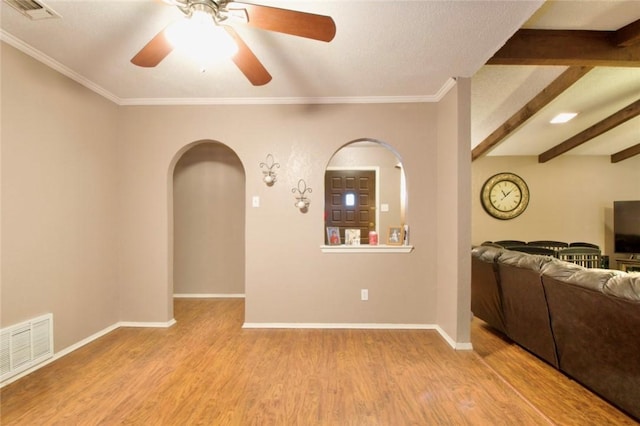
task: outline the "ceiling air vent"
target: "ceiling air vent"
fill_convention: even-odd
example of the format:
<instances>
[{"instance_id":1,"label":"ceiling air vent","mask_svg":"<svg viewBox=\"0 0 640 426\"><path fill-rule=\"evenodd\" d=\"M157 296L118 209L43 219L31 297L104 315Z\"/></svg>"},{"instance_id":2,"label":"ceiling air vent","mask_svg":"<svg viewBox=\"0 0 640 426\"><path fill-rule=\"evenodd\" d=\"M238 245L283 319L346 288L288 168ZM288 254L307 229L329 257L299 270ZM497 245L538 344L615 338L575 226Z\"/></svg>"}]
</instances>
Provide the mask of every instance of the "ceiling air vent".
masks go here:
<instances>
[{"instance_id":1,"label":"ceiling air vent","mask_svg":"<svg viewBox=\"0 0 640 426\"><path fill-rule=\"evenodd\" d=\"M50 8L40 1L32 0L2 0L24 15L33 20L37 20L55 18L60 18L61 16Z\"/></svg>"}]
</instances>

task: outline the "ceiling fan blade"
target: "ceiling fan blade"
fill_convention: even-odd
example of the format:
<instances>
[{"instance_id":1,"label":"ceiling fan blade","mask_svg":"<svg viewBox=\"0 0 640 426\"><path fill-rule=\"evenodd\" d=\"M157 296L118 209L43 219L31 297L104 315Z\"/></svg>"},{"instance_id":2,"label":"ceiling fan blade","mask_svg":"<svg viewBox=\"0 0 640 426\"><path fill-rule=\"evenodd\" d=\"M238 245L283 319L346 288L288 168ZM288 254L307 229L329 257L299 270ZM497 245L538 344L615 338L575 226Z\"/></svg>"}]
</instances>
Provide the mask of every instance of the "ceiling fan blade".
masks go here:
<instances>
[{"instance_id":1,"label":"ceiling fan blade","mask_svg":"<svg viewBox=\"0 0 640 426\"><path fill-rule=\"evenodd\" d=\"M154 67L160 63L173 49L173 47L166 38L166 33L167 27L149 41L130 61L134 64L143 67Z\"/></svg>"},{"instance_id":2,"label":"ceiling fan blade","mask_svg":"<svg viewBox=\"0 0 640 426\"><path fill-rule=\"evenodd\" d=\"M233 38L238 47L238 51L232 58L233 61L247 78L254 86L261 86L271 81L272 77L256 56L246 44L232 28L228 26L223 26L226 30Z\"/></svg>"},{"instance_id":3,"label":"ceiling fan blade","mask_svg":"<svg viewBox=\"0 0 640 426\"><path fill-rule=\"evenodd\" d=\"M230 12L237 9L246 11L248 18L247 25L266 30L328 42L334 38L336 31L335 23L331 17L327 16L260 5L256 5L232 1L228 3L227 8Z\"/></svg>"}]
</instances>

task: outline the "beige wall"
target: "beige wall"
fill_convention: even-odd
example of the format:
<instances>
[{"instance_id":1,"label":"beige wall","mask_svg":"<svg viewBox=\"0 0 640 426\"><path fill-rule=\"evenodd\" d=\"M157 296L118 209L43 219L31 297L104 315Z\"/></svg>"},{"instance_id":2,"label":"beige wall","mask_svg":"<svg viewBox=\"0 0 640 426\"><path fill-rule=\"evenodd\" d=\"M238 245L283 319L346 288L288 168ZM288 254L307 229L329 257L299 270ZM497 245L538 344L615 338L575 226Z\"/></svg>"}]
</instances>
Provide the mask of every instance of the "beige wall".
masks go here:
<instances>
[{"instance_id":1,"label":"beige wall","mask_svg":"<svg viewBox=\"0 0 640 426\"><path fill-rule=\"evenodd\" d=\"M456 87L448 93L438 105L437 127L438 131L436 180L438 187L438 197L434 207L437 211L437 231L434 235L437 248L437 323L461 348L470 349L470 323L471 319L470 304L470 233L471 217L469 200L470 182L470 79L458 78Z\"/></svg>"},{"instance_id":2,"label":"beige wall","mask_svg":"<svg viewBox=\"0 0 640 426\"><path fill-rule=\"evenodd\" d=\"M435 242L433 236L437 227L434 207L436 203L435 157L429 154L436 146L435 104L395 104L391 105L329 105L157 107L123 107L120 150L123 179L128 185L123 189L120 225L129 244L122 244L121 286L129 293L124 297L122 316L134 320L151 317L156 321L166 321L171 310L170 301L166 296L171 290L168 242L171 218L165 207L171 204L166 182L178 152L194 141L212 139L224 143L237 153L246 169L246 321L250 323L434 323L436 319ZM410 254L327 254L319 251L323 240L323 187L324 171L333 153L345 143L361 138L371 138L391 144L404 160L408 183L410 206L407 216L416 250ZM294 196L291 191L302 177L312 189L310 211L303 215L294 206ZM271 188L263 184L260 164L270 152L281 165L278 182ZM369 288L370 301L360 302L360 288ZM260 208L248 207L253 195L261 197Z\"/></svg>"},{"instance_id":3,"label":"beige wall","mask_svg":"<svg viewBox=\"0 0 640 426\"><path fill-rule=\"evenodd\" d=\"M1 320L2 328L48 312L54 314L54 335L56 352L118 322L118 301L116 213L118 208L116 148L118 110L114 104L7 45L2 43L2 114L1 129L2 151L2 285Z\"/></svg>"},{"instance_id":4,"label":"beige wall","mask_svg":"<svg viewBox=\"0 0 640 426\"><path fill-rule=\"evenodd\" d=\"M468 305L459 316L459 303L466 304L466 260L438 269L439 261L457 249L457 243L440 250L439 226L456 229L463 243L465 228L450 210L437 210L441 200L465 182L447 180L457 174L456 167L469 168L457 159L446 169L437 163L450 155L458 159L458 146L469 142L459 131L457 102L469 107L457 89L442 108L436 103L387 104L118 107L4 44L2 46L2 324L7 325L51 310L55 316L56 351L120 321L166 324L173 319L174 265L174 170L183 153L203 141L219 141L235 152L244 168L246 322L251 323L346 323L435 324L442 319L457 341L468 341L458 322L467 320ZM377 140L392 146L404 163L409 201L406 217L415 249L411 254L323 253L323 173L333 153L346 143L363 138ZM312 189L310 210L304 214L294 207L295 198L291 191L302 177ZM275 186L265 186L259 165L270 152L281 165ZM360 288L369 288L369 302L360 302ZM260 196L261 207L250 207L252 196ZM451 208L464 208L456 201L446 200Z\"/></svg>"},{"instance_id":5,"label":"beige wall","mask_svg":"<svg viewBox=\"0 0 640 426\"><path fill-rule=\"evenodd\" d=\"M611 163L609 156L578 156L564 155L540 165L535 157L483 157L473 162L472 205L473 218L472 229L472 242L477 245L484 241L502 239L579 241L592 242L602 247L605 254L613 256L613 200L640 200L640 155L618 163ZM531 196L528 208L515 219L504 221L492 218L483 209L480 202L480 192L483 184L491 175L505 171L514 172L524 179L529 188Z\"/></svg>"},{"instance_id":6,"label":"beige wall","mask_svg":"<svg viewBox=\"0 0 640 426\"><path fill-rule=\"evenodd\" d=\"M174 232L174 294L220 295L244 294L245 242L245 181L244 170L237 155L229 148L219 143L207 141L193 147L182 156L176 165L173 178Z\"/></svg>"},{"instance_id":7,"label":"beige wall","mask_svg":"<svg viewBox=\"0 0 640 426\"><path fill-rule=\"evenodd\" d=\"M439 104L406 104L148 107L119 107L2 43L1 164L2 246L1 319L2 327L47 312L54 312L57 351L119 321L163 322L172 319L174 217L173 172L180 155L202 140L221 141L237 154L245 170L245 282L247 322L378 323L437 323L458 342L468 341L468 248L471 243L508 238L594 241L612 255L612 201L640 198L640 156L612 165L607 157L560 157L542 165L533 157L485 157L472 163L473 179L469 188L468 81L462 78ZM364 137L390 144L402 159L407 177L408 199L407 223L411 226L414 252L406 255L358 254L341 255L320 253L323 235L323 174L330 158L342 145ZM531 203L522 216L508 222L490 218L479 203L480 186L491 174L511 170L526 179L531 191ZM310 211L304 215L294 208L292 189L302 177L312 189ZM264 185L259 165L270 152L281 165L278 182L271 188ZM369 288L370 301L359 301L360 288ZM262 199L260 208L249 207L254 194Z\"/></svg>"}]
</instances>

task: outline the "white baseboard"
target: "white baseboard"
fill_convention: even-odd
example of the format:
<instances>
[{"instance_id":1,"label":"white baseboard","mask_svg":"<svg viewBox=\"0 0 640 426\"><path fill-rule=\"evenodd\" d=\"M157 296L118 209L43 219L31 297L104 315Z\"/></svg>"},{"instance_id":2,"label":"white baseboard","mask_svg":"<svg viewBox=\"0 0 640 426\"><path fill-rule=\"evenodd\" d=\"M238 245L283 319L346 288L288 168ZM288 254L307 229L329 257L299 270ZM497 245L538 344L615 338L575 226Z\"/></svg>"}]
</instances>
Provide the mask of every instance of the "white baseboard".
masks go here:
<instances>
[{"instance_id":1,"label":"white baseboard","mask_svg":"<svg viewBox=\"0 0 640 426\"><path fill-rule=\"evenodd\" d=\"M117 327L132 327L163 328L168 328L177 323L175 319L171 319L170 321L164 322L121 322L117 323Z\"/></svg>"},{"instance_id":2,"label":"white baseboard","mask_svg":"<svg viewBox=\"0 0 640 426\"><path fill-rule=\"evenodd\" d=\"M253 323L245 322L242 327L246 329L373 329L396 330L436 330L446 342L455 350L473 350L472 343L459 342L455 342L440 326L432 324L401 324L379 323ZM5 386L31 373L105 335L121 327L135 327L168 328L177 323L174 318L166 322L130 322L122 321L112 325L54 354L51 358L0 383L0 389ZM194 297L191 294L187 297Z\"/></svg>"},{"instance_id":3,"label":"white baseboard","mask_svg":"<svg viewBox=\"0 0 640 426\"><path fill-rule=\"evenodd\" d=\"M433 329L437 326L425 324L397 324L375 323L249 323L245 322L242 328L275 329L358 329L387 329L391 330L396 329Z\"/></svg>"},{"instance_id":4,"label":"white baseboard","mask_svg":"<svg viewBox=\"0 0 640 426\"><path fill-rule=\"evenodd\" d=\"M173 297L176 298L208 298L206 299L213 298L245 298L245 294L174 294Z\"/></svg>"},{"instance_id":5,"label":"white baseboard","mask_svg":"<svg viewBox=\"0 0 640 426\"><path fill-rule=\"evenodd\" d=\"M50 358L41 363L38 364L0 383L0 388L1 388L37 370L51 363L109 333L121 327L139 327L162 328L166 328L170 327L176 323L175 319L165 322L119 322L108 327L74 344L67 347L56 353Z\"/></svg>"},{"instance_id":6,"label":"white baseboard","mask_svg":"<svg viewBox=\"0 0 640 426\"><path fill-rule=\"evenodd\" d=\"M457 342L450 337L440 326L436 326L436 329L441 336L453 349L458 350L473 350L471 342Z\"/></svg>"},{"instance_id":7,"label":"white baseboard","mask_svg":"<svg viewBox=\"0 0 640 426\"><path fill-rule=\"evenodd\" d=\"M74 344L67 347L56 353L50 358L16 375L11 377L0 384L0 388L1 388L33 372L51 363L97 339L113 331L119 327L118 322Z\"/></svg>"},{"instance_id":8,"label":"white baseboard","mask_svg":"<svg viewBox=\"0 0 640 426\"><path fill-rule=\"evenodd\" d=\"M436 330L446 342L455 350L473 350L471 343L459 342L455 342L440 326L433 324L401 324L379 323L249 323L245 322L242 328L251 329L374 329L397 330Z\"/></svg>"}]
</instances>

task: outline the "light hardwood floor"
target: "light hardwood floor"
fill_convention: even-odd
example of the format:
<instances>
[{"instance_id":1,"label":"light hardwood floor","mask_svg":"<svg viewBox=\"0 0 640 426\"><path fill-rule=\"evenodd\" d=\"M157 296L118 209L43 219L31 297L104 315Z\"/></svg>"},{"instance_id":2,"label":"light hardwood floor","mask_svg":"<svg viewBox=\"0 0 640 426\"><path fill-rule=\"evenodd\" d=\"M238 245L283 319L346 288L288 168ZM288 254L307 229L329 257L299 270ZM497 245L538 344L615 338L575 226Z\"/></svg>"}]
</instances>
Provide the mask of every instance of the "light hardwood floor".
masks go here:
<instances>
[{"instance_id":1,"label":"light hardwood floor","mask_svg":"<svg viewBox=\"0 0 640 426\"><path fill-rule=\"evenodd\" d=\"M176 325L168 329L121 328L2 389L0 423L6 425L391 425L636 425L633 420L531 355L492 332L482 322L474 321L472 334L475 351L453 351L435 331L343 330L242 330L244 302L240 300L180 300L175 303Z\"/></svg>"}]
</instances>

